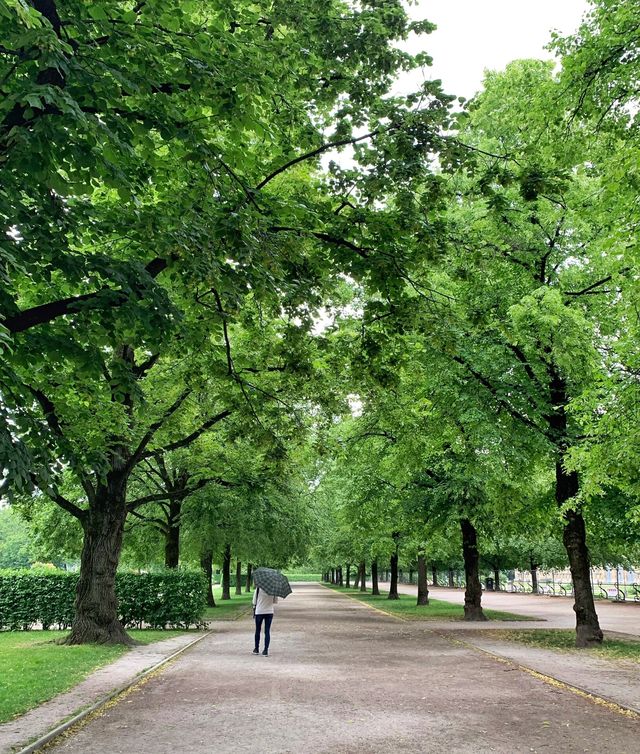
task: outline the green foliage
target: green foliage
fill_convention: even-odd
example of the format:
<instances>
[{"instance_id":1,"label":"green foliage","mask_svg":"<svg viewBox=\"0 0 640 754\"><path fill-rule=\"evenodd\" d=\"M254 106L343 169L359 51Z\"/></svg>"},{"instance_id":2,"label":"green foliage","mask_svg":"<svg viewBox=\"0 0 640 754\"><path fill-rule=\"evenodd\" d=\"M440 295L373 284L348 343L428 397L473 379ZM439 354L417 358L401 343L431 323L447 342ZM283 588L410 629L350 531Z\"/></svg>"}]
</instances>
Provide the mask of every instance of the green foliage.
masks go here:
<instances>
[{"instance_id":1,"label":"green foliage","mask_svg":"<svg viewBox=\"0 0 640 754\"><path fill-rule=\"evenodd\" d=\"M119 601L118 616L124 626L148 626L152 628L186 628L200 625L205 603L205 587L203 575L196 572L171 570L161 573L132 574L118 573L116 579L116 593ZM78 573L19 571L5 571L0 574L0 629L27 630L40 623L45 630L54 625L63 628L70 626L74 615L75 594L78 578Z\"/></svg>"},{"instance_id":2,"label":"green foliage","mask_svg":"<svg viewBox=\"0 0 640 754\"><path fill-rule=\"evenodd\" d=\"M24 523L16 512L8 507L0 508L0 569L29 567L34 561L36 556L33 540Z\"/></svg>"},{"instance_id":3,"label":"green foliage","mask_svg":"<svg viewBox=\"0 0 640 754\"><path fill-rule=\"evenodd\" d=\"M118 611L121 622L127 627L147 625L152 628L187 628L200 625L203 611L205 607L205 583L203 575L199 572L176 570L168 570L161 573L131 574L121 573L116 576L116 592L118 599Z\"/></svg>"}]
</instances>

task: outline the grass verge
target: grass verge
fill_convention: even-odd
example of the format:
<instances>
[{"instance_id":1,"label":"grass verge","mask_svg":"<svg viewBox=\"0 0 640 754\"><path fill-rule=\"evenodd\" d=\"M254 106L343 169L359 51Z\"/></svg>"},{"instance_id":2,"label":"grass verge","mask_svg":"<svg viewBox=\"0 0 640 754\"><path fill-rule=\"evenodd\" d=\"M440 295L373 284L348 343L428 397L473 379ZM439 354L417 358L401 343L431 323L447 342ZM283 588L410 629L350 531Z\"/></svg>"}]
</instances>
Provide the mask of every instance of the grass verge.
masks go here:
<instances>
[{"instance_id":1,"label":"grass verge","mask_svg":"<svg viewBox=\"0 0 640 754\"><path fill-rule=\"evenodd\" d=\"M27 632L0 632L0 722L4 722L31 709L79 683L92 671L111 662L127 651L127 647L96 645L62 646L54 642L66 635L66 631L31 631ZM130 630L129 634L141 643L148 644L185 632L166 630Z\"/></svg>"},{"instance_id":2,"label":"grass verge","mask_svg":"<svg viewBox=\"0 0 640 754\"><path fill-rule=\"evenodd\" d=\"M416 606L416 596L400 594L398 600L388 600L388 591L381 591L380 595L373 595L369 592L364 593L351 588L326 585L333 590L353 597L358 600L389 613L411 620L464 620L463 606L455 603L430 598L428 606ZM484 613L489 620L496 621L524 621L531 620L530 617L508 612L488 609L484 609Z\"/></svg>"},{"instance_id":3,"label":"grass verge","mask_svg":"<svg viewBox=\"0 0 640 754\"><path fill-rule=\"evenodd\" d=\"M253 595L253 591L249 593L244 591L244 587L241 595L235 595L235 588L231 589L231 600L221 600L222 592L220 585L214 588L214 598L216 602L216 607L207 607L203 616L203 620L233 620L251 612L251 604Z\"/></svg>"},{"instance_id":4,"label":"grass verge","mask_svg":"<svg viewBox=\"0 0 640 754\"><path fill-rule=\"evenodd\" d=\"M571 629L530 629L528 630L506 630L492 631L486 635L499 640L512 641L534 647L574 653L608 659L623 660L630 660L640 663L640 641L617 639L605 639L602 646L578 650L575 646L575 631Z\"/></svg>"}]
</instances>

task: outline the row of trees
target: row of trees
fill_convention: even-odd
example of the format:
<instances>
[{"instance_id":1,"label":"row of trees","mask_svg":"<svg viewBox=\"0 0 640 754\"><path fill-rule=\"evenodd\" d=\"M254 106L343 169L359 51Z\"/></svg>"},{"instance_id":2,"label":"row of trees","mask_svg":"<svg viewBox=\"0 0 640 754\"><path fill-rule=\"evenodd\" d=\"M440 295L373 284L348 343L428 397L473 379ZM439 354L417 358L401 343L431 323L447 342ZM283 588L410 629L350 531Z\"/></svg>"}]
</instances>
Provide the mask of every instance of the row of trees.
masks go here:
<instances>
[{"instance_id":1,"label":"row of trees","mask_svg":"<svg viewBox=\"0 0 640 754\"><path fill-rule=\"evenodd\" d=\"M103 0L97 3L0 0L4 37L0 53L0 213L4 226L0 247L0 458L4 493L32 520L51 518L48 534L65 533L68 519L82 535L81 571L71 643L129 641L116 619L114 582L124 538L141 554L161 537L168 566L178 563L181 547L205 564L232 546L241 560L285 562L317 529L327 565L384 554L395 557L410 540L417 558L446 559L452 541L462 537L469 617L480 617L477 532L544 542L560 530L574 581L579 646L602 640L589 583L585 521L613 521L618 543L633 531L638 463L626 440L638 431L633 412L637 390L636 174L637 164L635 24L630 2L599 0L577 37L554 42L565 63L561 77L548 64L525 60L487 78L485 89L460 115L452 115L452 99L430 80L411 96L391 95L395 75L428 63L428 55L409 56L398 45L411 34L432 31L428 22L410 22L400 1L296 0L269 4ZM343 150L349 158L326 164L321 158Z\"/></svg>"},{"instance_id":2,"label":"row of trees","mask_svg":"<svg viewBox=\"0 0 640 754\"><path fill-rule=\"evenodd\" d=\"M326 567L367 558L391 558L393 571L400 541L420 573L426 557L446 564L453 542L461 544L466 580L465 615L470 620L482 620L479 554L507 548L519 551L518 566L533 569L558 555L554 543L561 539L573 579L578 647L603 640L591 590L587 528L599 562L638 560L637 458L633 454L638 384L637 357L637 101L638 61L630 51L638 41L631 3L598 2L577 36L553 42L563 56L564 70L557 76L551 63L521 60L486 78L484 88L460 117L458 135L475 156L442 177L445 206L421 207L422 232L407 240L416 262L402 289L381 297L361 287L356 293L362 314L343 323L359 346L349 365L358 382L361 415L344 423L334 435L334 457L319 469L318 495L328 512L328 529L336 533L321 558ZM437 239L432 257L424 256L425 239ZM406 214L408 206L397 197L395 210Z\"/></svg>"}]
</instances>

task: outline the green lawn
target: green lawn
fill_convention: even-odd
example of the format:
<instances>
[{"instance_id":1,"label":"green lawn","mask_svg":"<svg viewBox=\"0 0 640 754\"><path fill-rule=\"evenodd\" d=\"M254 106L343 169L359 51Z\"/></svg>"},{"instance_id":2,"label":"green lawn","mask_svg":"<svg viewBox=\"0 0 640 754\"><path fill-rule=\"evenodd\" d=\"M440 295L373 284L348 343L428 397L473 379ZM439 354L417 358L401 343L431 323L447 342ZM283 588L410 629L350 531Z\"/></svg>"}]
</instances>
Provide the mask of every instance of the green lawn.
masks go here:
<instances>
[{"instance_id":1,"label":"green lawn","mask_svg":"<svg viewBox=\"0 0 640 754\"><path fill-rule=\"evenodd\" d=\"M210 607L206 608L203 618L206 620L232 620L250 614L253 592L249 593L245 592L243 586L243 591L241 595L235 595L235 586L231 590L231 599L222 601L221 597L222 591L220 586L214 586L214 598L216 602L216 608Z\"/></svg>"},{"instance_id":2,"label":"green lawn","mask_svg":"<svg viewBox=\"0 0 640 754\"><path fill-rule=\"evenodd\" d=\"M374 596L369 592L365 593L349 588L325 585L334 590L346 594L374 607L410 620L463 620L464 616L463 605L430 598L428 606L416 606L416 596L400 594L398 600L387 600L388 591L384 591L378 596ZM531 620L531 618L523 615L501 611L485 609L484 613L489 620L501 621L506 620L522 621Z\"/></svg>"},{"instance_id":3,"label":"green lawn","mask_svg":"<svg viewBox=\"0 0 640 754\"><path fill-rule=\"evenodd\" d=\"M605 639L600 647L584 649L576 649L575 644L575 631L571 629L532 629L528 630L508 630L492 631L486 635L496 639L521 643L536 647L555 650L567 651L610 659L620 659L631 660L640 663L640 641L615 639Z\"/></svg>"},{"instance_id":4,"label":"green lawn","mask_svg":"<svg viewBox=\"0 0 640 754\"><path fill-rule=\"evenodd\" d=\"M66 631L32 631L28 632L0 632L0 723L8 720L46 701L59 693L67 690L82 680L93 670L114 660L127 651L127 647L97 645L63 646L54 642L66 635ZM177 635L183 631L131 630L129 634L139 642L147 644Z\"/></svg>"}]
</instances>

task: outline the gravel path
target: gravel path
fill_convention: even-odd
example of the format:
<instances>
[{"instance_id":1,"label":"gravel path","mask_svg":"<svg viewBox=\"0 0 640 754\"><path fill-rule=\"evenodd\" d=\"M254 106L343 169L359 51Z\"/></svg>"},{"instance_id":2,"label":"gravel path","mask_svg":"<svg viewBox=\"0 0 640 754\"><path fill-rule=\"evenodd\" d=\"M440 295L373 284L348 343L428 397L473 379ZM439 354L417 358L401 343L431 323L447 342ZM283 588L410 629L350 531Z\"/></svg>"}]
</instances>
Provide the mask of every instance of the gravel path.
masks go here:
<instances>
[{"instance_id":1,"label":"gravel path","mask_svg":"<svg viewBox=\"0 0 640 754\"><path fill-rule=\"evenodd\" d=\"M453 752L457 754L540 752L640 754L640 721L630 719L498 661L485 654L432 632L424 623L399 621L319 586L299 586L281 606L273 623L271 657L252 656L252 622L247 619L216 625L216 631L179 658L174 664L56 746L54 752L164 754L176 752L230 754L245 752L265 754L389 754L412 752Z\"/></svg>"}]
</instances>

